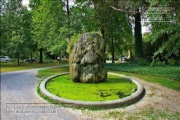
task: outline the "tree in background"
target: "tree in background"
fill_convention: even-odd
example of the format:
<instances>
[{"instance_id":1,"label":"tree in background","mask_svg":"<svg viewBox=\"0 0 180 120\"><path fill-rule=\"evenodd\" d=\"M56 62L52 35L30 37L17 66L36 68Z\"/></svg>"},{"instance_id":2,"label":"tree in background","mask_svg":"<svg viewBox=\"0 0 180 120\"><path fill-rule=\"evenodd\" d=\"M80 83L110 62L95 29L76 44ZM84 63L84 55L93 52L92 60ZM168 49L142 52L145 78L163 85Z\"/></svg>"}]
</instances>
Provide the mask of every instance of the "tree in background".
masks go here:
<instances>
[{"instance_id":1,"label":"tree in background","mask_svg":"<svg viewBox=\"0 0 180 120\"><path fill-rule=\"evenodd\" d=\"M31 15L29 11L28 11L26 7L22 6L21 1L22 0L11 0L7 1L3 0L2 3L2 7L1 20L2 24L1 29L1 37L2 43L1 54L5 53L11 55L15 55L18 59L18 65L20 65L19 59L23 52L24 51L30 50L32 47L31 30L31 26L30 28L31 22Z\"/></svg>"},{"instance_id":2,"label":"tree in background","mask_svg":"<svg viewBox=\"0 0 180 120\"><path fill-rule=\"evenodd\" d=\"M168 59L174 59L178 60L180 57L180 34L179 36L180 28L179 15L180 9L179 7L180 3L175 0L165 0L167 1L162 1L150 2L149 14L149 17L152 22L150 24L152 25L152 29L151 34L149 34L146 40L146 41L150 42L153 46L154 52L153 50L154 56L154 60L158 60L162 62L164 61L166 64L168 61ZM157 12L161 12L161 14L159 16L159 21L153 21L158 17L154 15L156 14L151 14L153 10L155 13ZM154 10L154 8L158 8L157 9L155 12Z\"/></svg>"},{"instance_id":3,"label":"tree in background","mask_svg":"<svg viewBox=\"0 0 180 120\"><path fill-rule=\"evenodd\" d=\"M9 54L10 56L15 55L14 52L21 53L17 56L29 53L32 59L32 53L38 49L40 50L40 63L43 63L43 51L55 54L58 56L64 54L68 43L73 44L80 34L87 32L100 32L105 40L107 46L103 49L108 53L111 53L113 63L115 59L115 56L124 53L124 51L135 51L135 56L138 60L142 58L147 58L147 55L154 55L155 58L162 59L162 61L168 62L168 59L179 59L180 55L180 47L179 34L180 29L179 22L179 14L180 10L179 5L180 3L175 0L158 1L146 0L141 0L137 1L133 0L123 0L119 1L113 0L112 1L102 0L98 1L94 0L76 0L75 5L71 6L69 4L69 0L56 0L52 1L44 0L30 0L30 4L31 10L29 10L21 4L21 0L1 0L1 44L2 42L1 50L1 54ZM141 20L143 16L142 11L150 12L147 15L150 20L154 20L155 15L151 14L151 10L162 6L169 7L173 10L164 11L163 18L161 19L173 18L174 22L152 22L148 23L152 26L151 34L146 35L144 42L149 42L144 44L145 49L143 49L142 41ZM134 39L133 37L132 31L134 31ZM147 51L144 55L143 51ZM134 28L130 26L135 26Z\"/></svg>"},{"instance_id":4,"label":"tree in background","mask_svg":"<svg viewBox=\"0 0 180 120\"><path fill-rule=\"evenodd\" d=\"M112 8L118 11L122 12L128 16L129 20L134 27L134 30L132 26L132 31L134 31L134 40L135 40L134 44L135 56L135 60L138 61L139 61L139 60L144 58L143 48L142 41L142 31L141 27L142 29L141 21L142 13L141 15L142 10L147 9L148 5L149 7L149 3L148 3L144 0L138 0L140 1L132 0L127 1L125 0L119 0L117 5L111 5ZM132 21L131 19L133 18L134 20Z\"/></svg>"},{"instance_id":5,"label":"tree in background","mask_svg":"<svg viewBox=\"0 0 180 120\"><path fill-rule=\"evenodd\" d=\"M40 59L39 63L41 63L43 62L42 57L42 52L43 48L45 50L54 52L55 50L53 49L58 48L59 48L59 52L61 48L60 48L66 41L66 39L64 33L67 33L67 29L64 25L67 23L65 15L65 12L63 8L64 4L62 1L57 0L51 1L47 0L43 0L41 1L30 1L32 2L30 6L32 6L33 22L32 21L33 31L33 40L37 43L38 47L40 50Z\"/></svg>"},{"instance_id":6,"label":"tree in background","mask_svg":"<svg viewBox=\"0 0 180 120\"><path fill-rule=\"evenodd\" d=\"M100 29L101 33L105 39L106 43L106 50L111 53L112 59L112 63L114 63L115 59L115 54L117 54L118 55L123 53L123 49L124 50L130 49L130 43L131 45L133 39L132 37L132 33L130 25L128 21L128 19L123 12L119 12L114 10L110 7L111 5L114 6L118 4L118 2L116 1L93 1L94 5L94 9L96 10L96 17L94 17L100 21Z\"/></svg>"}]
</instances>

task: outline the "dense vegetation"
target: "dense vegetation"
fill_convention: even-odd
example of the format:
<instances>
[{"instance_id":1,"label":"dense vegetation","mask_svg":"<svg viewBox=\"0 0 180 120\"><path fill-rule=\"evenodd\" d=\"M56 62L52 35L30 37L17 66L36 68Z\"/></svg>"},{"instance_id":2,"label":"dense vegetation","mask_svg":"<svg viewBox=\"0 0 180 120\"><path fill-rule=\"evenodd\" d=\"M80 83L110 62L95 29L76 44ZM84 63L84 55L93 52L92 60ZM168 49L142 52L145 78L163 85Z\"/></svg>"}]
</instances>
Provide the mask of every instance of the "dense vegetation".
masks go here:
<instances>
[{"instance_id":1,"label":"dense vegetation","mask_svg":"<svg viewBox=\"0 0 180 120\"><path fill-rule=\"evenodd\" d=\"M168 78L174 80L180 81L180 67L178 66L159 66L153 67L145 65L131 64L105 64L105 66L108 70L119 71L133 73L141 74L150 75L158 76Z\"/></svg>"},{"instance_id":2,"label":"dense vegetation","mask_svg":"<svg viewBox=\"0 0 180 120\"><path fill-rule=\"evenodd\" d=\"M179 11L180 11L179 6L180 3L175 0L160 0L156 1L148 0L114 0L110 1L102 0L76 0L72 3L71 0L55 0L51 1L47 0L30 0L29 8L22 5L22 0L1 0L1 44L2 42L1 51L1 55L8 55L14 58L28 58L32 59L34 57L38 58L41 64L46 56L54 60L58 56L68 56L66 50L69 45L73 44L74 39L77 39L79 35L88 32L97 32L101 33L106 42L105 52L106 50L106 56L110 56L113 63L116 57L124 56L128 56L131 61L136 61L143 59L153 62L162 62L169 63L169 60L180 60L180 40L179 32L180 28ZM144 35L142 35L142 25L146 25L140 21L147 16L152 21L145 23L150 26L151 32ZM154 12L160 12L161 21L155 21L157 16L155 16ZM156 11L153 9L157 8Z\"/></svg>"}]
</instances>

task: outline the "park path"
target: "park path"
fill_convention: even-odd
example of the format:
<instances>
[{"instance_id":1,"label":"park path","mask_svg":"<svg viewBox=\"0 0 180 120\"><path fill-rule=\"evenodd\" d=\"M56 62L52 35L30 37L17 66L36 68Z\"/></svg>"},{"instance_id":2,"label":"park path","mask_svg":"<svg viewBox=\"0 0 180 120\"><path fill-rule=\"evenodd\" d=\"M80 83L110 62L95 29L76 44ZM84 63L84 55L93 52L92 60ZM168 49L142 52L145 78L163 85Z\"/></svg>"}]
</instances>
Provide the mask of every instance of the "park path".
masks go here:
<instances>
[{"instance_id":1,"label":"park path","mask_svg":"<svg viewBox=\"0 0 180 120\"><path fill-rule=\"evenodd\" d=\"M73 110L73 109L56 106L53 105L48 103L41 98L37 95L36 90L37 86L40 81L36 76L37 72L40 69L32 69L28 70L24 70L18 71L13 72L1 73L1 120L72 120L87 119L80 114L82 113L78 113Z\"/></svg>"},{"instance_id":2,"label":"park path","mask_svg":"<svg viewBox=\"0 0 180 120\"><path fill-rule=\"evenodd\" d=\"M138 102L132 105L128 106L124 108L119 108L107 110L96 111L80 110L74 109L55 106L46 102L41 98L37 95L36 90L37 86L40 81L36 76L38 69L32 69L30 70L25 70L5 73L1 73L1 120L82 120L86 119L91 120L99 120L110 119L114 120L119 119L123 119L129 115L133 114L135 115L144 111L148 111L152 110L157 111L168 111L173 113L178 112L180 113L180 92L161 86L157 84L147 82L139 79L138 81L145 87L146 93L144 97ZM114 111L119 113L118 118L113 118L109 116L109 113ZM127 113L123 116L121 113L123 112Z\"/></svg>"}]
</instances>

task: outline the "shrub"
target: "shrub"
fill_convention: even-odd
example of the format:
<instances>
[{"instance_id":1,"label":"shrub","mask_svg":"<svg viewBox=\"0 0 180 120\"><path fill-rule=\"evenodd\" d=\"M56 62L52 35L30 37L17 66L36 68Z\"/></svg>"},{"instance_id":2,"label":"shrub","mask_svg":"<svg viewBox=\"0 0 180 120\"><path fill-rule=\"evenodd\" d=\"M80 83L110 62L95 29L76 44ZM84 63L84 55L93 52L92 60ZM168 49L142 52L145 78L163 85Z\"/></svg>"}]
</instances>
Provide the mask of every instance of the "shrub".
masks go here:
<instances>
[{"instance_id":1,"label":"shrub","mask_svg":"<svg viewBox=\"0 0 180 120\"><path fill-rule=\"evenodd\" d=\"M150 67L154 67L155 65L155 61L153 60L150 65Z\"/></svg>"},{"instance_id":2,"label":"shrub","mask_svg":"<svg viewBox=\"0 0 180 120\"><path fill-rule=\"evenodd\" d=\"M150 67L156 67L154 66L159 67L157 66L161 67L160 66L162 67L165 66L165 62L156 61L156 62L153 60L150 65Z\"/></svg>"},{"instance_id":3,"label":"shrub","mask_svg":"<svg viewBox=\"0 0 180 120\"><path fill-rule=\"evenodd\" d=\"M142 58L135 58L134 63L138 64L139 65L149 65L149 63L146 59Z\"/></svg>"},{"instance_id":4,"label":"shrub","mask_svg":"<svg viewBox=\"0 0 180 120\"><path fill-rule=\"evenodd\" d=\"M174 66L179 65L179 61L178 60L170 59L169 58L168 63L169 65Z\"/></svg>"}]
</instances>

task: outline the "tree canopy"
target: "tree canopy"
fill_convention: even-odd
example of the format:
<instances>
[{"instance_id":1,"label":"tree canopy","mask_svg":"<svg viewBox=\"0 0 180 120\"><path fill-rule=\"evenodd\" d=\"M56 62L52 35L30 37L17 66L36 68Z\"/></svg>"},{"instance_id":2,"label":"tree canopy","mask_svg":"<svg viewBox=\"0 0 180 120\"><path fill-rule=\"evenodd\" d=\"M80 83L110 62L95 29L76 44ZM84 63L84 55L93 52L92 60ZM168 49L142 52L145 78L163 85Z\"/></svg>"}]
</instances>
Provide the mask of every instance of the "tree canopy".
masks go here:
<instances>
[{"instance_id":1,"label":"tree canopy","mask_svg":"<svg viewBox=\"0 0 180 120\"><path fill-rule=\"evenodd\" d=\"M106 54L111 54L112 58L112 62L114 62L116 57L125 56L129 56L130 51L130 57L134 56L137 58L143 58L160 56L167 60L172 58L179 59L180 55L180 44L179 35L180 27L179 14L180 10L179 5L180 3L175 0L162 0L160 1L144 0L135 1L137 0L118 0L120 1L112 0L113 1L102 0L98 1L94 0L77 0L71 5L69 6L70 0L55 0L51 1L47 0L30 0L29 9L22 5L22 0L2 0L1 5L1 44L2 42L1 51L1 55L6 54L13 56L15 51L20 52L21 56L28 54L32 57L32 53L40 49L41 61L42 63L42 52L48 52L52 54L59 55L66 52L67 46L73 44L80 34L87 32L98 32L102 34L106 44L104 49ZM145 17L146 19L145 23L151 25L151 32L142 38L142 23ZM161 12L157 16L156 12ZM149 50L149 53L144 53Z\"/></svg>"}]
</instances>

